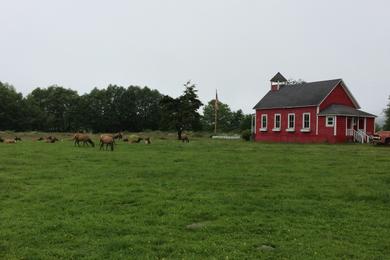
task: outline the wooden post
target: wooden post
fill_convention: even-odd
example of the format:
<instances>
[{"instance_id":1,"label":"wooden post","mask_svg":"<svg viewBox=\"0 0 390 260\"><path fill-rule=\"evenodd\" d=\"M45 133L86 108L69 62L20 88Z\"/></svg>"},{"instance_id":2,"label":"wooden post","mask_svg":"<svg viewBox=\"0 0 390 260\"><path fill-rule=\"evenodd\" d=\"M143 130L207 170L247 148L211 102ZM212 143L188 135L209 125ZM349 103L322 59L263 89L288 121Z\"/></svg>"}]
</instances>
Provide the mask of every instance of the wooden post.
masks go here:
<instances>
[{"instance_id":1,"label":"wooden post","mask_svg":"<svg viewBox=\"0 0 390 260\"><path fill-rule=\"evenodd\" d=\"M216 106L215 108L215 121L214 134L218 133L217 132L217 110L218 110ZM217 100L216 102L218 102Z\"/></svg>"}]
</instances>

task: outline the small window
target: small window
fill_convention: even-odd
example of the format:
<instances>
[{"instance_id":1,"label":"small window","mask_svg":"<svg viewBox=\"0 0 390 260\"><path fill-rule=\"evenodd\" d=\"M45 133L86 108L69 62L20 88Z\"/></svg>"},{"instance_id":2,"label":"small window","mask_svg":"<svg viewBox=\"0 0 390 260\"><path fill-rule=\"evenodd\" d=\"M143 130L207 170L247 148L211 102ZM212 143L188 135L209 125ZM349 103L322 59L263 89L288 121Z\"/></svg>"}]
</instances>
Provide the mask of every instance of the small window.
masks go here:
<instances>
[{"instance_id":1,"label":"small window","mask_svg":"<svg viewBox=\"0 0 390 260\"><path fill-rule=\"evenodd\" d=\"M295 114L288 114L288 129L294 129L295 127Z\"/></svg>"},{"instance_id":2,"label":"small window","mask_svg":"<svg viewBox=\"0 0 390 260\"><path fill-rule=\"evenodd\" d=\"M310 113L303 113L303 123L302 128L305 129L310 129Z\"/></svg>"},{"instance_id":3,"label":"small window","mask_svg":"<svg viewBox=\"0 0 390 260\"><path fill-rule=\"evenodd\" d=\"M261 117L261 129L267 129L267 115L265 114L264 113Z\"/></svg>"},{"instance_id":4,"label":"small window","mask_svg":"<svg viewBox=\"0 0 390 260\"><path fill-rule=\"evenodd\" d=\"M327 116L326 119L326 126L329 127L333 127L334 125L334 117L332 116Z\"/></svg>"},{"instance_id":5,"label":"small window","mask_svg":"<svg viewBox=\"0 0 390 260\"><path fill-rule=\"evenodd\" d=\"M281 119L281 115L279 114L275 114L274 119L274 128L276 129L280 129L281 125L280 127Z\"/></svg>"}]
</instances>

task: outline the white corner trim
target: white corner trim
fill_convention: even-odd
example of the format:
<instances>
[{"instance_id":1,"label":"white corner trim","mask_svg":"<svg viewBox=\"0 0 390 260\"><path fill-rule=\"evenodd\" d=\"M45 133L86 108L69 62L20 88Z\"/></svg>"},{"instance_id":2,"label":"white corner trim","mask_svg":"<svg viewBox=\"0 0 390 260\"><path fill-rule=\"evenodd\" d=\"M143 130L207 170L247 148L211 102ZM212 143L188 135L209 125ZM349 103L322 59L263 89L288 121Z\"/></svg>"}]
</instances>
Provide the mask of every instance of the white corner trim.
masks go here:
<instances>
[{"instance_id":1,"label":"white corner trim","mask_svg":"<svg viewBox=\"0 0 390 260\"><path fill-rule=\"evenodd\" d=\"M366 127L367 123L366 120L366 116L364 119L364 133L366 133Z\"/></svg>"},{"instance_id":2,"label":"white corner trim","mask_svg":"<svg viewBox=\"0 0 390 260\"><path fill-rule=\"evenodd\" d=\"M334 136L338 135L337 134L337 116L335 116L334 119Z\"/></svg>"},{"instance_id":3,"label":"white corner trim","mask_svg":"<svg viewBox=\"0 0 390 260\"><path fill-rule=\"evenodd\" d=\"M317 106L316 121L316 134L317 136L319 131L318 130L318 118L319 110L319 106Z\"/></svg>"}]
</instances>

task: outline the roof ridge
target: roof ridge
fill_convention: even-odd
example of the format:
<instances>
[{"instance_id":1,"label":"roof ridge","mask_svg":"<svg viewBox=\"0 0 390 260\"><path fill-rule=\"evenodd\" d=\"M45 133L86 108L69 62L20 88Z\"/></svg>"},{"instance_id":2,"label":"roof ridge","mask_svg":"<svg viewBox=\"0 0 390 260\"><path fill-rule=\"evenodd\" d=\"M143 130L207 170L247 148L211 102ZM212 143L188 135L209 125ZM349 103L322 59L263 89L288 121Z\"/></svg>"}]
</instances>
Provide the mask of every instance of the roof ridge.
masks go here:
<instances>
[{"instance_id":1,"label":"roof ridge","mask_svg":"<svg viewBox=\"0 0 390 260\"><path fill-rule=\"evenodd\" d=\"M335 81L340 81L343 79L341 78L337 78L335 79L321 80L318 81L306 82L302 84L315 83L320 82Z\"/></svg>"}]
</instances>

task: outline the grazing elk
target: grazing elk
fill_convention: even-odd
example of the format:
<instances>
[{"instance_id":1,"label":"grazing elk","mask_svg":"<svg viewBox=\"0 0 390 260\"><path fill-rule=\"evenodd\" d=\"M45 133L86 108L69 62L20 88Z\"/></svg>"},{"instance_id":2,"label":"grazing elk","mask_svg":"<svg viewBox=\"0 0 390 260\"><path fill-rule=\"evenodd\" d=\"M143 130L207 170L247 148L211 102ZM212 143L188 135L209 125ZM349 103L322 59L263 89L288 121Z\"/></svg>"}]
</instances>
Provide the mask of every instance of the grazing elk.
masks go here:
<instances>
[{"instance_id":1,"label":"grazing elk","mask_svg":"<svg viewBox=\"0 0 390 260\"><path fill-rule=\"evenodd\" d=\"M18 140L14 139L2 139L0 136L0 142L8 144L16 144L16 141Z\"/></svg>"},{"instance_id":2,"label":"grazing elk","mask_svg":"<svg viewBox=\"0 0 390 260\"><path fill-rule=\"evenodd\" d=\"M151 144L151 141L150 137L148 137L144 139L144 143L147 144Z\"/></svg>"},{"instance_id":3,"label":"grazing elk","mask_svg":"<svg viewBox=\"0 0 390 260\"><path fill-rule=\"evenodd\" d=\"M48 143L54 143L60 140L55 137L51 136L49 137L51 138L46 138L45 142Z\"/></svg>"},{"instance_id":4,"label":"grazing elk","mask_svg":"<svg viewBox=\"0 0 390 260\"><path fill-rule=\"evenodd\" d=\"M74 142L74 146L80 146L80 142L84 143L83 144L83 146L90 144L93 148L95 145L94 143L89 136L89 135L81 133L76 133L73 138Z\"/></svg>"},{"instance_id":5,"label":"grazing elk","mask_svg":"<svg viewBox=\"0 0 390 260\"><path fill-rule=\"evenodd\" d=\"M106 146L106 151L108 148L109 145L110 147L112 152L114 149L114 137L111 135L101 135L100 138L100 150L102 149L105 144Z\"/></svg>"},{"instance_id":6,"label":"grazing elk","mask_svg":"<svg viewBox=\"0 0 390 260\"><path fill-rule=\"evenodd\" d=\"M135 140L132 140L131 143L139 143L144 139L139 137Z\"/></svg>"},{"instance_id":7,"label":"grazing elk","mask_svg":"<svg viewBox=\"0 0 390 260\"><path fill-rule=\"evenodd\" d=\"M121 132L119 132L115 134L114 133L113 137L116 141L117 138L118 140L122 140L123 136Z\"/></svg>"},{"instance_id":8,"label":"grazing elk","mask_svg":"<svg viewBox=\"0 0 390 260\"><path fill-rule=\"evenodd\" d=\"M189 143L189 138L187 134L181 134L181 141L184 143L185 142Z\"/></svg>"}]
</instances>

